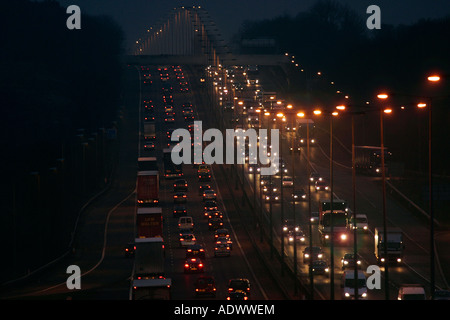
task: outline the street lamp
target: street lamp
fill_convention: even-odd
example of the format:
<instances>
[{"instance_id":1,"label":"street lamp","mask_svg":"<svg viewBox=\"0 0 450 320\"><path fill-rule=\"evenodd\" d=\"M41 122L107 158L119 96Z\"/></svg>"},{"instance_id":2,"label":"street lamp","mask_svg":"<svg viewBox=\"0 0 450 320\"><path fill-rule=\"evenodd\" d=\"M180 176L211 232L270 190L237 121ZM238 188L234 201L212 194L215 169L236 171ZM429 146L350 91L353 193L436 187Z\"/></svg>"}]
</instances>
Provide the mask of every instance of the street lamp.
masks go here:
<instances>
[{"instance_id":1,"label":"street lamp","mask_svg":"<svg viewBox=\"0 0 450 320\"><path fill-rule=\"evenodd\" d=\"M421 108L428 107L428 169L429 196L429 200L428 207L429 205L430 225L430 289L431 299L434 299L435 287L435 256L434 252L435 248L434 243L434 221L433 198L432 168L432 109L431 102L432 98L430 96L428 99L429 103L429 107L426 103L419 103L416 107ZM440 81L440 76L436 75L432 75L427 78L430 83L436 83Z\"/></svg>"},{"instance_id":2,"label":"street lamp","mask_svg":"<svg viewBox=\"0 0 450 320\"><path fill-rule=\"evenodd\" d=\"M281 210L281 222L282 224L284 220L284 216L283 185L283 170L282 163L278 163L278 166L281 174L280 185ZM280 252L281 258L281 274L284 275L284 232L282 232L281 235L281 254ZM280 148L280 155L283 154L283 125L281 125L281 129ZM280 112L276 114L277 118L284 120L284 114ZM294 243L295 241L295 233L294 235Z\"/></svg>"},{"instance_id":3,"label":"street lamp","mask_svg":"<svg viewBox=\"0 0 450 320\"><path fill-rule=\"evenodd\" d=\"M382 196L383 202L382 200L383 224L383 228L384 248L385 264L384 262L385 270L385 299L389 301L389 283L388 260L388 255L387 246L388 242L387 237L387 224L386 201L386 196L385 173L384 138L383 114L385 111L380 107L380 128L381 150L381 167L382 175ZM385 93L377 95L378 99L383 100L388 99L389 95Z\"/></svg>"}]
</instances>

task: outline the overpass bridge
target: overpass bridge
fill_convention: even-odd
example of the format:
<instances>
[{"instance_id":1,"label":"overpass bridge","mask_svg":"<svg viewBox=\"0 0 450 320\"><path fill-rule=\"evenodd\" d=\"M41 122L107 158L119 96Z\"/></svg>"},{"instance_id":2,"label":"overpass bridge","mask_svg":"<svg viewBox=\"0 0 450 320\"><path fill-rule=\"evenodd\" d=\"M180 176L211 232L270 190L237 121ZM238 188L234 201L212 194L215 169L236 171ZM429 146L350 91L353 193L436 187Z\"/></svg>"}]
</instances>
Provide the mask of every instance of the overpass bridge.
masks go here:
<instances>
[{"instance_id":1,"label":"overpass bridge","mask_svg":"<svg viewBox=\"0 0 450 320\"><path fill-rule=\"evenodd\" d=\"M127 55L123 57L126 63L131 64L169 64L226 66L231 65L247 65L251 64L264 65L281 65L289 63L289 58L284 55L268 54L253 54L249 55L233 54L213 21L206 10L200 6L189 7L183 6L175 8L155 25L146 30L142 36L137 40L132 55Z\"/></svg>"}]
</instances>

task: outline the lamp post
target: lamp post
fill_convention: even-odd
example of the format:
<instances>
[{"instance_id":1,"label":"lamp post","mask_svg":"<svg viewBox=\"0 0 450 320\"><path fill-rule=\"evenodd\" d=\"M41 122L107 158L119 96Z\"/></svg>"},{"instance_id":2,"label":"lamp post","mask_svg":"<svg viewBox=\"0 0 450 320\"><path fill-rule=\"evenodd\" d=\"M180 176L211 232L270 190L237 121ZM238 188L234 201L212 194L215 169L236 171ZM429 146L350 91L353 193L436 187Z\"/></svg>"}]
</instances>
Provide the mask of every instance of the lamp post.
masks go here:
<instances>
[{"instance_id":1,"label":"lamp post","mask_svg":"<svg viewBox=\"0 0 450 320\"><path fill-rule=\"evenodd\" d=\"M434 249L435 251L434 240L434 221L433 198L433 193L432 170L432 104L432 99L433 98L429 97L428 116L428 172L429 194L429 201L428 205L430 220L430 289L431 299L434 299L435 289L435 256ZM436 75L427 76L427 80L432 83L436 83L440 81L440 76ZM417 106L420 107L420 105Z\"/></svg>"},{"instance_id":2,"label":"lamp post","mask_svg":"<svg viewBox=\"0 0 450 320\"><path fill-rule=\"evenodd\" d=\"M284 211L283 190L283 167L282 162L278 164L280 171L281 178L280 181L280 194L281 214L280 216L282 224L284 221ZM281 258L281 274L283 277L284 273L284 232L281 232L281 250L280 254ZM280 156L282 155L283 151L283 123L281 126L280 148ZM282 113L278 113L276 114L277 118L282 119L284 118L284 114ZM294 237L294 243L295 241L295 235ZM278 158L282 159L281 157Z\"/></svg>"},{"instance_id":3,"label":"lamp post","mask_svg":"<svg viewBox=\"0 0 450 320\"><path fill-rule=\"evenodd\" d=\"M384 136L383 113L389 113L393 110L389 109L383 110L382 106L379 111L380 117L380 130L381 152L381 160L382 182L382 202L383 224L383 239L384 237L383 245L384 253L385 281L385 299L389 301L389 277L388 256L388 252L387 247L388 243L387 234L387 221L386 202L385 167L385 161L384 152L385 154L384 145ZM389 97L388 94L381 93L377 95L378 99L385 100Z\"/></svg>"}]
</instances>

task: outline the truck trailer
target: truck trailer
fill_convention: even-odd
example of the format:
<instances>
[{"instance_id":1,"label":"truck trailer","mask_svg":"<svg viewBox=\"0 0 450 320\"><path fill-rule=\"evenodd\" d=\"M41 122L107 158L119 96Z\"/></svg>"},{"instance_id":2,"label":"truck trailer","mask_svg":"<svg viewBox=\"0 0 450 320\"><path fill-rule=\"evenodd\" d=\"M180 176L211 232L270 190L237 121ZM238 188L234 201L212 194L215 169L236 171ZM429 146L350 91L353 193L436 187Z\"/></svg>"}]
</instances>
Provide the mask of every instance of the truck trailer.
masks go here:
<instances>
[{"instance_id":1,"label":"truck trailer","mask_svg":"<svg viewBox=\"0 0 450 320\"><path fill-rule=\"evenodd\" d=\"M378 264L391 263L399 264L403 262L403 253L404 249L403 238L403 231L399 228L393 227L389 227L386 229L387 237L387 259L385 255L384 244L384 227L376 227L374 233L374 240L375 248L374 252L377 259Z\"/></svg>"},{"instance_id":2,"label":"truck trailer","mask_svg":"<svg viewBox=\"0 0 450 320\"><path fill-rule=\"evenodd\" d=\"M345 245L349 243L350 239L348 212L348 206L346 200L333 199L333 203L328 199L319 201L319 222L318 229L321 237L321 241L324 245L328 244L333 236L333 244L340 245Z\"/></svg>"},{"instance_id":3,"label":"truck trailer","mask_svg":"<svg viewBox=\"0 0 450 320\"><path fill-rule=\"evenodd\" d=\"M136 226L137 238L163 237L163 230L162 207L138 207L136 214Z\"/></svg>"},{"instance_id":4,"label":"truck trailer","mask_svg":"<svg viewBox=\"0 0 450 320\"><path fill-rule=\"evenodd\" d=\"M137 176L137 201L139 205L147 205L145 206L157 205L159 202L159 171L138 171Z\"/></svg>"},{"instance_id":5,"label":"truck trailer","mask_svg":"<svg viewBox=\"0 0 450 320\"><path fill-rule=\"evenodd\" d=\"M136 280L138 279L132 281L131 296L131 300L171 300L171 290L172 282L170 278L160 278L158 279L144 279Z\"/></svg>"},{"instance_id":6,"label":"truck trailer","mask_svg":"<svg viewBox=\"0 0 450 320\"><path fill-rule=\"evenodd\" d=\"M133 279L152 279L163 278L165 273L164 270L164 242L162 237L154 237L152 238L136 238L135 241L134 268L133 275L134 273Z\"/></svg>"}]
</instances>

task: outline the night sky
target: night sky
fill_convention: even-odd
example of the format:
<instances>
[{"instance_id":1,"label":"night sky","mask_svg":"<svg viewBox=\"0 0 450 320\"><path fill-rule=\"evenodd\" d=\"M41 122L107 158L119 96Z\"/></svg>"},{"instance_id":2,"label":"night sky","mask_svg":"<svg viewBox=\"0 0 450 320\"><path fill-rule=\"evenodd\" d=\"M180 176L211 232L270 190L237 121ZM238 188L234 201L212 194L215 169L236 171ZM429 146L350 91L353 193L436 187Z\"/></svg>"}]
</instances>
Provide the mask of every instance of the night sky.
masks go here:
<instances>
[{"instance_id":1,"label":"night sky","mask_svg":"<svg viewBox=\"0 0 450 320\"><path fill-rule=\"evenodd\" d=\"M198 1L150 0L57 0L64 8L72 4L78 5L83 12L95 15L107 15L113 17L122 27L125 33L127 50L131 47L135 40L149 27L155 24L175 7L185 5L185 6L200 5L207 10L226 40L230 39L232 35L238 31L243 21L273 18L280 15L287 14L293 16L302 11L307 11L317 0L204 0ZM381 19L383 24L411 24L423 18L439 18L450 14L450 0L339 0L339 2L347 4L365 20L369 15L365 13L368 6L374 4L379 6L381 10Z\"/></svg>"}]
</instances>

